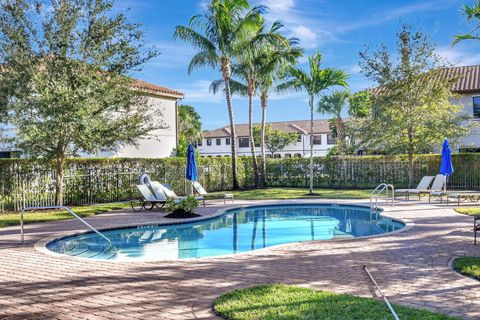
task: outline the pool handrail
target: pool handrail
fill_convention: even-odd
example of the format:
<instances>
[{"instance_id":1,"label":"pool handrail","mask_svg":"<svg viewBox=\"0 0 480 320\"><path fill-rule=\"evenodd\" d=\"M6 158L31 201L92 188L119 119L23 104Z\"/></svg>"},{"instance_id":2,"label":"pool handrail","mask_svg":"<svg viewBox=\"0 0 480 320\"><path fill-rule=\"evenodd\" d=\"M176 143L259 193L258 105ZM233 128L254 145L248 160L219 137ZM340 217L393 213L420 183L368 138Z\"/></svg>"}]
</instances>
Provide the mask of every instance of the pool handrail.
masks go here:
<instances>
[{"instance_id":1,"label":"pool handrail","mask_svg":"<svg viewBox=\"0 0 480 320\"><path fill-rule=\"evenodd\" d=\"M62 209L66 211L74 217L85 225L91 230L97 234L109 243L109 246L112 246L112 241L94 227L87 222L82 218L72 211L69 207L65 206L36 206L34 207L27 207L23 208L20 212L20 224L21 240L21 244L24 244L24 220L23 216L26 211L42 210L55 209Z\"/></svg>"},{"instance_id":2,"label":"pool handrail","mask_svg":"<svg viewBox=\"0 0 480 320\"><path fill-rule=\"evenodd\" d=\"M383 191L387 192L386 193L386 201L388 204L389 200L389 189L391 189L391 204L392 208L394 205L395 193L395 189L393 185L392 184L380 183L375 189L371 191L370 196L370 207L371 211L375 211L375 213L378 209L378 198ZM375 201L372 200L375 198Z\"/></svg>"}]
</instances>

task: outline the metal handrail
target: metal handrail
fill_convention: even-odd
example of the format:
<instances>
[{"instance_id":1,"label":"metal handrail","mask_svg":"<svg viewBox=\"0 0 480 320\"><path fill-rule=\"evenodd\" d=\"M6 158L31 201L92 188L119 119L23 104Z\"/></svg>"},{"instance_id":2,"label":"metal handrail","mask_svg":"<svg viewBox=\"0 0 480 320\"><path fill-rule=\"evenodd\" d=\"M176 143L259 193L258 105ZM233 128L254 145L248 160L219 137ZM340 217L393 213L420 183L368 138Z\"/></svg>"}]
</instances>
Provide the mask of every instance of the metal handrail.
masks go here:
<instances>
[{"instance_id":1,"label":"metal handrail","mask_svg":"<svg viewBox=\"0 0 480 320\"><path fill-rule=\"evenodd\" d=\"M388 204L389 198L389 191L391 188L391 206L394 206L395 190L393 185L392 184L380 183L375 189L371 191L370 196L370 207L371 211L378 210L378 198L383 191L387 192L386 193L386 200ZM375 196L375 207L373 204L373 199Z\"/></svg>"},{"instance_id":2,"label":"metal handrail","mask_svg":"<svg viewBox=\"0 0 480 320\"><path fill-rule=\"evenodd\" d=\"M111 240L104 235L94 227L87 222L82 218L72 211L69 207L65 206L39 206L35 207L27 207L21 210L20 213L20 222L21 240L21 244L24 244L24 220L23 218L24 212L29 211L39 210L56 209L61 209L65 210L77 219L102 238L108 242L111 247L113 245L112 244Z\"/></svg>"}]
</instances>

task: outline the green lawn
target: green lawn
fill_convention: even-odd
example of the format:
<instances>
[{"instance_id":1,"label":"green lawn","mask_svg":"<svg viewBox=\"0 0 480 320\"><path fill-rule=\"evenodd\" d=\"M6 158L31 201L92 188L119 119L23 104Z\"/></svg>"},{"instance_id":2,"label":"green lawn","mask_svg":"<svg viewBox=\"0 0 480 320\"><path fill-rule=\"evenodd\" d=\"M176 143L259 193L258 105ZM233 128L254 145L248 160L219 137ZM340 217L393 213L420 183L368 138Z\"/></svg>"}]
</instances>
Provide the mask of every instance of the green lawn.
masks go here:
<instances>
[{"instance_id":1,"label":"green lawn","mask_svg":"<svg viewBox=\"0 0 480 320\"><path fill-rule=\"evenodd\" d=\"M470 207L462 207L460 208L456 208L455 211L459 213L473 216L478 215L480 215L480 208Z\"/></svg>"},{"instance_id":2,"label":"green lawn","mask_svg":"<svg viewBox=\"0 0 480 320\"><path fill-rule=\"evenodd\" d=\"M329 320L349 320L353 319L362 320L394 319L383 301L323 291L312 290L293 286L281 285L266 285L246 289L233 291L218 298L214 304L215 311L225 319L234 320L251 320L255 319L270 320L312 320L316 319ZM436 320L458 319L446 315L425 310L396 305L394 307L400 319L405 320L411 319Z\"/></svg>"},{"instance_id":3,"label":"green lawn","mask_svg":"<svg viewBox=\"0 0 480 320\"><path fill-rule=\"evenodd\" d=\"M480 257L460 257L462 258L457 258L454 260L453 267L459 273L467 276L473 278L480 280Z\"/></svg>"},{"instance_id":4,"label":"green lawn","mask_svg":"<svg viewBox=\"0 0 480 320\"><path fill-rule=\"evenodd\" d=\"M360 199L369 198L371 190L345 190L323 189L314 189L315 195L312 196L308 195L309 190L305 188L270 188L266 189L257 189L242 191L228 191L228 193L234 193L235 199L244 200L257 200L280 199L334 199ZM221 196L226 192L216 192L211 195L217 197Z\"/></svg>"},{"instance_id":5,"label":"green lawn","mask_svg":"<svg viewBox=\"0 0 480 320\"><path fill-rule=\"evenodd\" d=\"M99 204L97 205L76 207L72 207L72 210L81 217L87 217L102 213L109 212L113 210L121 209L130 207L130 203L123 202L121 203ZM27 212L24 216L24 222L27 223L43 222L61 220L71 219L73 218L67 211L40 211L36 212ZM19 225L19 213L7 213L3 214L0 214L0 228L15 225Z\"/></svg>"}]
</instances>

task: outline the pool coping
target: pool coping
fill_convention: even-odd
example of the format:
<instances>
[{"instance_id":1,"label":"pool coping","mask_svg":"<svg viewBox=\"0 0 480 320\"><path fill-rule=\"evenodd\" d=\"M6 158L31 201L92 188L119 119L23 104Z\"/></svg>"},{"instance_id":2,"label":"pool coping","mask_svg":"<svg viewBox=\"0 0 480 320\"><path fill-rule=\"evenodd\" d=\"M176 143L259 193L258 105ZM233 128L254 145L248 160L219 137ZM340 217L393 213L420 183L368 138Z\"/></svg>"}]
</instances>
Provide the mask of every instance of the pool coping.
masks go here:
<instances>
[{"instance_id":1,"label":"pool coping","mask_svg":"<svg viewBox=\"0 0 480 320\"><path fill-rule=\"evenodd\" d=\"M158 262L189 261L200 261L226 258L234 256L258 255L266 251L290 246L299 243L316 243L325 241L331 243L353 241L360 241L375 238L391 236L411 230L416 225L413 222L406 220L393 217L387 214L383 207L378 208L381 216L405 224L403 228L390 232L374 235L364 236L349 238L339 238L328 240L319 240L299 241L279 244L244 252L229 254L218 256L178 259L157 259L121 261L96 259L83 257L72 256L51 251L46 246L52 242L57 241L67 238L87 234L92 232L91 230L78 232L65 231L40 239L34 245L34 249L38 252L50 256L66 260L87 261L91 261L109 263L117 263L128 264ZM298 205L324 205L357 207L370 209L370 205L352 203L314 202L301 202L297 201L287 200L277 200L274 202L264 202L262 201L236 205L220 208L207 216L191 218L181 221L177 221L157 223L139 223L129 224L108 228L99 228L98 231L104 231L142 227L163 226L178 225L211 220L225 214L231 210L265 206Z\"/></svg>"}]
</instances>

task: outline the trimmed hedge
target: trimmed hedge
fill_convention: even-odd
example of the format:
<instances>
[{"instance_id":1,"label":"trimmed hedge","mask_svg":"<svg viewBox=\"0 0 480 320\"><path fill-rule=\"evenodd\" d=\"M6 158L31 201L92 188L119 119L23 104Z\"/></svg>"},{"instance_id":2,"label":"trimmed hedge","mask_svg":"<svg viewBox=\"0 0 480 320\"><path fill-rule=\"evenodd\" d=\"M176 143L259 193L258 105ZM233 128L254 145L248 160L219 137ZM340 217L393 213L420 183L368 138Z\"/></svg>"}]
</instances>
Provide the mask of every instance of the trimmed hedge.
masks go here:
<instances>
[{"instance_id":1,"label":"trimmed hedge","mask_svg":"<svg viewBox=\"0 0 480 320\"><path fill-rule=\"evenodd\" d=\"M129 200L139 197L135 186L138 182L138 176L143 172L148 172L154 180L170 183L179 194L188 194L190 190L189 183L184 179L186 159L182 158L150 159L113 158L69 158L66 163L64 200L66 205L76 205ZM381 182L393 183L396 188L408 186L408 164L406 156L368 156L366 157L330 157L314 159L314 184L316 188L373 188ZM53 203L55 174L52 162L43 160L21 159L1 159L0 164L0 210L16 210L26 205L48 205ZM308 187L308 171L309 158L290 158L288 159L269 159L267 165L267 181L270 187ZM198 162L199 180L209 192L232 189L231 162L229 157L207 158L199 157ZM448 187L454 189L480 189L480 154L453 154L455 172L448 182ZM415 157L414 172L416 183L425 175L434 175L438 173L440 164L440 155L419 155ZM238 157L238 178L241 188L252 188L254 181L252 165L250 157Z\"/></svg>"}]
</instances>

